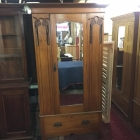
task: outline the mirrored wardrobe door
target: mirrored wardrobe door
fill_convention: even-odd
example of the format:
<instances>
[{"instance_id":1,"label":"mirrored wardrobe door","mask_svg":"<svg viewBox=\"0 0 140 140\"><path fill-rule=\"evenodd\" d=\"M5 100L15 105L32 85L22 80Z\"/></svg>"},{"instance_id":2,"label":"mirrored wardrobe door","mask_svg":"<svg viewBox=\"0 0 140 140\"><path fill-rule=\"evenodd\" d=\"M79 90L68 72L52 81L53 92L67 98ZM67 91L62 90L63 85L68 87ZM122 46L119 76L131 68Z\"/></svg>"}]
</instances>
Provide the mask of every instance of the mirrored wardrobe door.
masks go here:
<instances>
[{"instance_id":1,"label":"mirrored wardrobe door","mask_svg":"<svg viewBox=\"0 0 140 140\"><path fill-rule=\"evenodd\" d=\"M75 111L84 111L84 82L84 69L85 65L84 60L84 53L83 49L85 44L84 41L84 33L85 23L83 22L83 18L82 14L77 14L73 15L69 14L58 14L56 15L55 16L55 40L53 43L55 42L56 44L51 45L55 48L53 48L54 52L51 53L53 53L53 57L55 61L54 64L54 72L56 69L56 73L54 75L54 82L58 84L56 86L57 90L55 89L55 94L58 99L55 100L57 104L60 108L60 113L71 112Z\"/></svg>"}]
</instances>

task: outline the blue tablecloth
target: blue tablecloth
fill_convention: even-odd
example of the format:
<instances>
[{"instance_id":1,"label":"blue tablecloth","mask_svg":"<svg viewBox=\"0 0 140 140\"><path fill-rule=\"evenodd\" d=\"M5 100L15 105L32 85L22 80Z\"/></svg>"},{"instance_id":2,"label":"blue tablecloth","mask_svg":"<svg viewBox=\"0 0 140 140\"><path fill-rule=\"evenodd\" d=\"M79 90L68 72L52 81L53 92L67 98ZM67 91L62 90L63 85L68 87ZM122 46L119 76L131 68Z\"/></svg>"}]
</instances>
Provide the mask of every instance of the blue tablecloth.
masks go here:
<instances>
[{"instance_id":1,"label":"blue tablecloth","mask_svg":"<svg viewBox=\"0 0 140 140\"><path fill-rule=\"evenodd\" d=\"M59 80L59 86L60 90L62 90L66 88L70 85L75 84L82 84L83 82L83 62L81 61L67 61L63 62L59 62L58 64Z\"/></svg>"}]
</instances>

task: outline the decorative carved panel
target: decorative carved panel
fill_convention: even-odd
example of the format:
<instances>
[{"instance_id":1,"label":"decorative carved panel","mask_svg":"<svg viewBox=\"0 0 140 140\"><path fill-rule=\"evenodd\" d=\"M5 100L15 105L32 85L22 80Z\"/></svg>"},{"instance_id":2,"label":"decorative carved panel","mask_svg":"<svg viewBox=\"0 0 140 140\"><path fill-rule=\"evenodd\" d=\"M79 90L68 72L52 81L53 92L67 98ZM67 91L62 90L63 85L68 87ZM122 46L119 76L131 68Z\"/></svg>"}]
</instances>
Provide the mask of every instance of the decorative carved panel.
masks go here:
<instances>
[{"instance_id":1,"label":"decorative carved panel","mask_svg":"<svg viewBox=\"0 0 140 140\"><path fill-rule=\"evenodd\" d=\"M90 21L90 43L91 45L93 40L92 39L93 37L91 36L95 34L93 32L92 34L92 29L95 24L98 24L100 26L99 35L99 41L101 45L102 41L102 26L103 22L102 18L95 16L97 17L92 18Z\"/></svg>"},{"instance_id":2,"label":"decorative carved panel","mask_svg":"<svg viewBox=\"0 0 140 140\"><path fill-rule=\"evenodd\" d=\"M49 33L50 23L49 19L44 18L46 19L40 18L38 19L34 17L35 21L34 21L36 36L36 43L37 47L39 44L39 40L38 31L38 27L41 26L41 25L46 27L46 37L47 45L51 44L50 43L49 38Z\"/></svg>"}]
</instances>

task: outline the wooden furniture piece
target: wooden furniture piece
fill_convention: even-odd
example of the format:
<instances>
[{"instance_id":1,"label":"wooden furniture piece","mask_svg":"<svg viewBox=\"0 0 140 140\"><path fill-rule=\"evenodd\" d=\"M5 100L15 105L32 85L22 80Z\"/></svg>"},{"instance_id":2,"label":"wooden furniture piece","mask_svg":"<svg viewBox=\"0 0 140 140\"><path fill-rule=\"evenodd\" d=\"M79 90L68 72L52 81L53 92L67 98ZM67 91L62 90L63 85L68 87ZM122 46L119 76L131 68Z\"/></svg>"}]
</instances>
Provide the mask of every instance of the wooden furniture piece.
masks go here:
<instances>
[{"instance_id":1,"label":"wooden furniture piece","mask_svg":"<svg viewBox=\"0 0 140 140\"><path fill-rule=\"evenodd\" d=\"M73 57L74 60L79 59L76 55L76 46L70 45L72 46L69 46L65 47L65 53L70 53Z\"/></svg>"},{"instance_id":2,"label":"wooden furniture piece","mask_svg":"<svg viewBox=\"0 0 140 140\"><path fill-rule=\"evenodd\" d=\"M137 49L136 60L135 75L134 90L133 103L132 108L133 106L132 118L132 122L133 126L135 126L139 128L140 130L140 70L139 72L140 68L140 15L139 13L139 18L138 27L139 25L138 30L138 38Z\"/></svg>"},{"instance_id":3,"label":"wooden furniture piece","mask_svg":"<svg viewBox=\"0 0 140 140\"><path fill-rule=\"evenodd\" d=\"M0 5L0 18L0 139L8 139L8 140L12 139L16 140L17 139L32 139L31 133L30 116L29 104L28 95L28 88L29 86L27 78L26 62L26 58L24 42L23 25L23 21L22 14L20 13L22 9L20 7L12 6L11 7L4 4L5 5Z\"/></svg>"},{"instance_id":4,"label":"wooden furniture piece","mask_svg":"<svg viewBox=\"0 0 140 140\"><path fill-rule=\"evenodd\" d=\"M113 22L113 31L112 36L113 34L113 39L111 40L115 41L114 63L113 70L113 81L112 96L112 100L124 114L129 120L131 120L132 106L132 100L133 94L135 73L136 55L137 46L138 34L139 14L139 12L135 12L133 13L127 14L112 18Z\"/></svg>"},{"instance_id":5,"label":"wooden furniture piece","mask_svg":"<svg viewBox=\"0 0 140 140\"><path fill-rule=\"evenodd\" d=\"M77 134L95 133L101 136L102 109L101 89L102 83L102 52L103 30L103 19L104 9L105 5L87 4L27 4L31 8L32 16L35 48L36 60L38 83L40 111L41 128L42 140L44 140L50 137ZM56 24L64 21L74 22L78 22L78 23L83 31L83 80L84 91L83 98L83 104L79 104L69 105L60 106L60 99L59 95L60 93L59 89L58 64L57 54L56 29Z\"/></svg>"},{"instance_id":6,"label":"wooden furniture piece","mask_svg":"<svg viewBox=\"0 0 140 140\"><path fill-rule=\"evenodd\" d=\"M102 114L102 118L103 122L108 123L110 122L110 116L111 106L111 102L112 86L112 82L113 66L114 50L114 43L115 45L114 41L104 41L103 46L103 60L102 75L103 79L102 86L102 110L103 110Z\"/></svg>"}]
</instances>

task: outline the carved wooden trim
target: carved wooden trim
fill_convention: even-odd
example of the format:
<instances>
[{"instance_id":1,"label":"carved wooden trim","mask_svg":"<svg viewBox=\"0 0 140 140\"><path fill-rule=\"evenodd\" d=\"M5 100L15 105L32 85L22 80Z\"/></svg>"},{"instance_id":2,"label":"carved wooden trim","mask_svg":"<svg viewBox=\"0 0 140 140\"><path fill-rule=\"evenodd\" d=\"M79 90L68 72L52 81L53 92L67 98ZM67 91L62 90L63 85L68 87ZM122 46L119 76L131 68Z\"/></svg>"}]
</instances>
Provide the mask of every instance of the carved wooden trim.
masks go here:
<instances>
[{"instance_id":1,"label":"carved wooden trim","mask_svg":"<svg viewBox=\"0 0 140 140\"><path fill-rule=\"evenodd\" d=\"M49 20L47 19L43 19L42 25L46 27L46 32L47 44L48 46L50 44L49 33Z\"/></svg>"},{"instance_id":2,"label":"carved wooden trim","mask_svg":"<svg viewBox=\"0 0 140 140\"><path fill-rule=\"evenodd\" d=\"M93 32L92 34L92 29L95 24L98 24L100 26L99 35L99 39L100 43L99 41L100 45L102 42L102 31L103 19L99 17L95 16L97 17L95 17L91 19L90 20L90 36L89 34L90 38L89 36L90 42L91 45L92 43L92 38Z\"/></svg>"},{"instance_id":3,"label":"carved wooden trim","mask_svg":"<svg viewBox=\"0 0 140 140\"><path fill-rule=\"evenodd\" d=\"M42 25L46 27L46 31L47 45L51 44L50 43L49 36L49 27L50 29L49 22L50 24L49 19L44 18L46 19L40 18L38 19L34 17L35 19L34 23L36 32L36 43L38 47L39 43L39 39L38 32L38 28L41 24Z\"/></svg>"}]
</instances>

